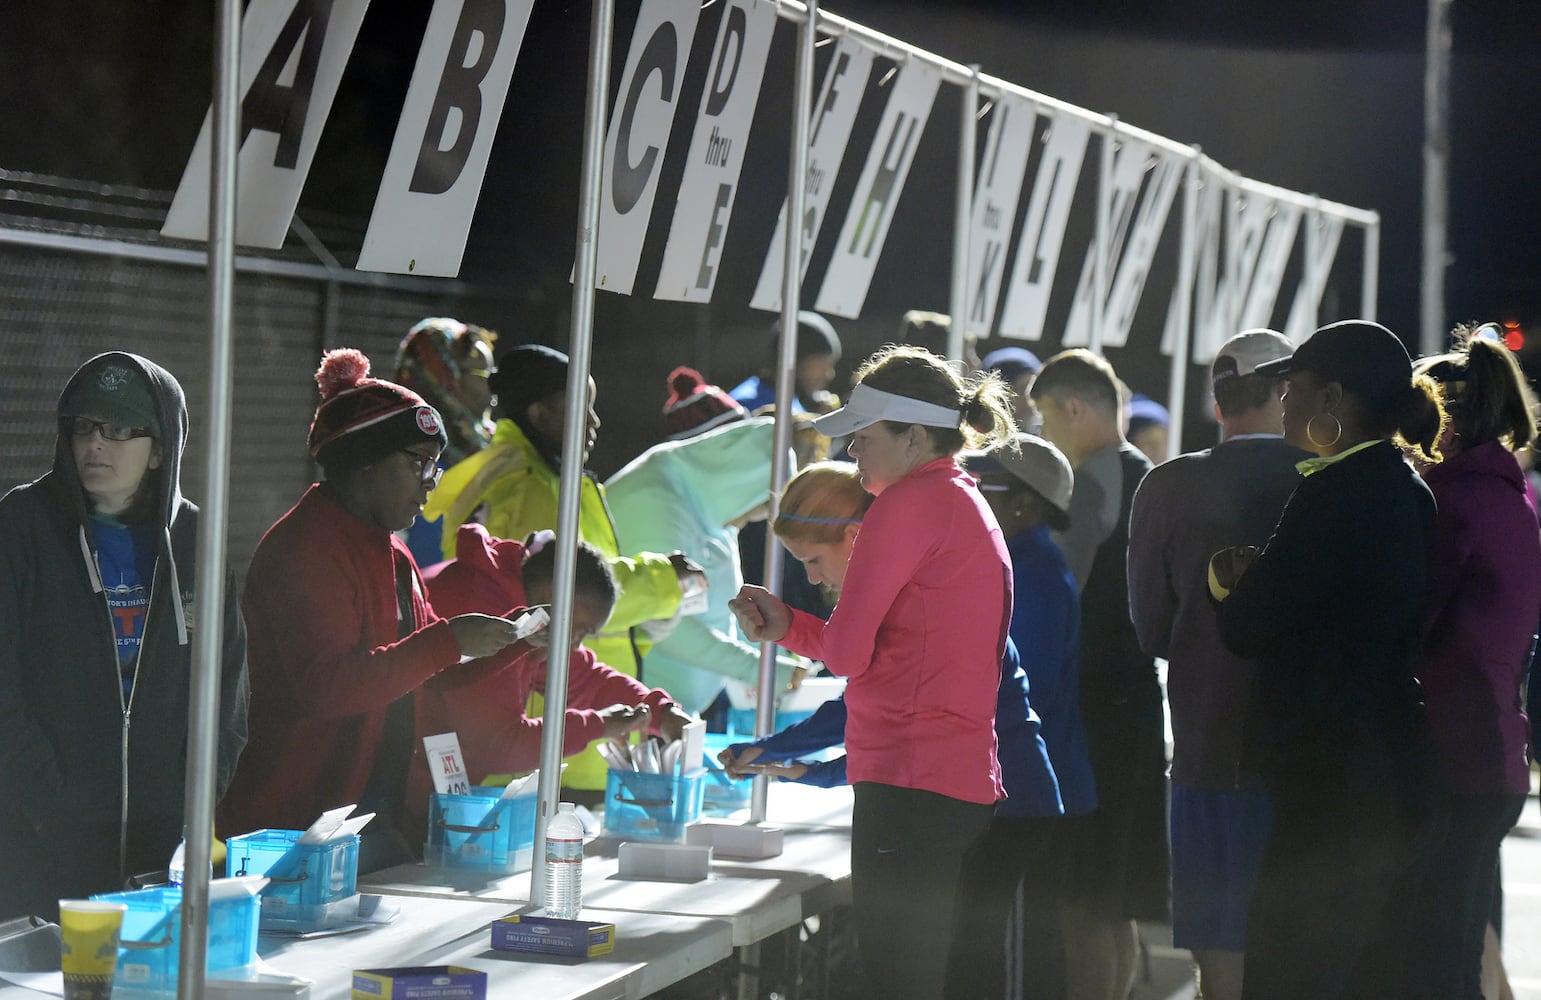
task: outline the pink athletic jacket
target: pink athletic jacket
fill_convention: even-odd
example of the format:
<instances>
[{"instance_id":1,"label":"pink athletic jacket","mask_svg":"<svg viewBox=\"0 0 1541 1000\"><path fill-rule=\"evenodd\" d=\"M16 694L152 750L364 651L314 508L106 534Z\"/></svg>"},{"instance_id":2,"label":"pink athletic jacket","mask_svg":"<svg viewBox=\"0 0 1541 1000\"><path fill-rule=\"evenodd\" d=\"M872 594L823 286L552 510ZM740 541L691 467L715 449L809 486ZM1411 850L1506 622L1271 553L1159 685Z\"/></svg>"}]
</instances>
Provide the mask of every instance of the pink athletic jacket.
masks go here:
<instances>
[{"instance_id":1,"label":"pink athletic jacket","mask_svg":"<svg viewBox=\"0 0 1541 1000\"><path fill-rule=\"evenodd\" d=\"M970 802L991 803L1005 797L997 759L994 721L1000 665L1012 602L1010 562L1000 528L971 477L948 456L925 464L883 491L866 514L853 551L838 604L827 623L798 610L782 646L824 662L832 672L848 678L846 739L849 779L919 789Z\"/></svg>"}]
</instances>

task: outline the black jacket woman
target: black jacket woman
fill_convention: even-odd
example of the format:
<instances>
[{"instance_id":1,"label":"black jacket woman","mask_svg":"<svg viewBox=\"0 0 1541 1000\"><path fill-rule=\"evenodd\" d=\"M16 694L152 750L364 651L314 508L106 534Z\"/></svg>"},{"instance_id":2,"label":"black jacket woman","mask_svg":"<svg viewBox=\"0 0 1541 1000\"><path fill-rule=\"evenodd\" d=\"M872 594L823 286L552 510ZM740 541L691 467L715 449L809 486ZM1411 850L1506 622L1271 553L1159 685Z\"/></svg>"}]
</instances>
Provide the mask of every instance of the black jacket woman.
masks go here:
<instances>
[{"instance_id":1,"label":"black jacket woman","mask_svg":"<svg viewBox=\"0 0 1541 1000\"><path fill-rule=\"evenodd\" d=\"M1403 456L1394 436L1433 456L1443 420L1437 388L1422 375L1415 381L1408 352L1390 331L1372 322L1346 321L1319 329L1292 356L1258 368L1287 379L1283 419L1286 440L1317 455L1299 464L1303 476L1264 549L1222 550L1210 564L1222 639L1233 652L1259 662L1244 750L1266 782L1277 815L1249 915L1244 998L1397 997L1402 936L1393 890L1404 875L1431 797L1432 778L1427 731L1415 676L1435 526L1435 505L1429 490Z\"/></svg>"},{"instance_id":2,"label":"black jacket woman","mask_svg":"<svg viewBox=\"0 0 1541 1000\"><path fill-rule=\"evenodd\" d=\"M53 470L0 498L0 799L0 916L55 913L58 899L119 890L127 877L164 868L182 836L192 637L198 627L223 628L215 795L223 793L245 742L248 691L242 625L234 580L226 578L224 608L195 609L198 508L180 492L180 471L189 422L182 388L168 370L138 355L112 351L89 360L71 377L60 398Z\"/></svg>"}]
</instances>

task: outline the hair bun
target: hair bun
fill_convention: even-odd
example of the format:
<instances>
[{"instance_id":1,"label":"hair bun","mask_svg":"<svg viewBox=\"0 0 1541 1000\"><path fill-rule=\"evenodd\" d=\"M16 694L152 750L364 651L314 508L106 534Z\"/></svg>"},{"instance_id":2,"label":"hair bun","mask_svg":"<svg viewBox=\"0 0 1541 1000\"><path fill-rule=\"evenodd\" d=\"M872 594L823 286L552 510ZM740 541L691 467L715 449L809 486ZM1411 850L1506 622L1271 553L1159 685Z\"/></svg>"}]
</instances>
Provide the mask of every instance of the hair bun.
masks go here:
<instances>
[{"instance_id":1,"label":"hair bun","mask_svg":"<svg viewBox=\"0 0 1541 1000\"><path fill-rule=\"evenodd\" d=\"M370 373L370 362L361 351L351 348L343 348L326 352L316 373L315 378L323 400L329 400L344 390L358 386Z\"/></svg>"},{"instance_id":2,"label":"hair bun","mask_svg":"<svg viewBox=\"0 0 1541 1000\"><path fill-rule=\"evenodd\" d=\"M705 384L704 379L700 372L687 366L680 366L673 370L669 376L668 383L673 393L679 398L683 399L691 396L701 389Z\"/></svg>"}]
</instances>

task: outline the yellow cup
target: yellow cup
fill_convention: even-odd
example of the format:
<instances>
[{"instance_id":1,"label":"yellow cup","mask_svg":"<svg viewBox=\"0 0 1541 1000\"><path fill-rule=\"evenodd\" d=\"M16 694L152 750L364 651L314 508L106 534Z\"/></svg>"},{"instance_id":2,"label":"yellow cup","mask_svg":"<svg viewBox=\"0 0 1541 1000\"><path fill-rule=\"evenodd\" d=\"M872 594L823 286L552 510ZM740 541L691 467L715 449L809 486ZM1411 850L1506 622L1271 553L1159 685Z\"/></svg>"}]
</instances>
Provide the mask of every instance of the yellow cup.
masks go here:
<instances>
[{"instance_id":1,"label":"yellow cup","mask_svg":"<svg viewBox=\"0 0 1541 1000\"><path fill-rule=\"evenodd\" d=\"M121 928L127 906L123 904L90 900L60 900L61 960L65 1000L109 1000L116 968Z\"/></svg>"}]
</instances>

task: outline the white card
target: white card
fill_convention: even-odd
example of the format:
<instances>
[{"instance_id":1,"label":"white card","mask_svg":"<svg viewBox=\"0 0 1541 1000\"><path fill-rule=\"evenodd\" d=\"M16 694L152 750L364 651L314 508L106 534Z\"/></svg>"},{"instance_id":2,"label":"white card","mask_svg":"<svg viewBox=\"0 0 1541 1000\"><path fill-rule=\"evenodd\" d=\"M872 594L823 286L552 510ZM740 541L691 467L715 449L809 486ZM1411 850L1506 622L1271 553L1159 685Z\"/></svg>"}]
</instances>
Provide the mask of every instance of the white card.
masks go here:
<instances>
[{"instance_id":1,"label":"white card","mask_svg":"<svg viewBox=\"0 0 1541 1000\"><path fill-rule=\"evenodd\" d=\"M423 738L423 742L428 765L436 792L443 794L468 794L470 787L456 733L446 733Z\"/></svg>"}]
</instances>

